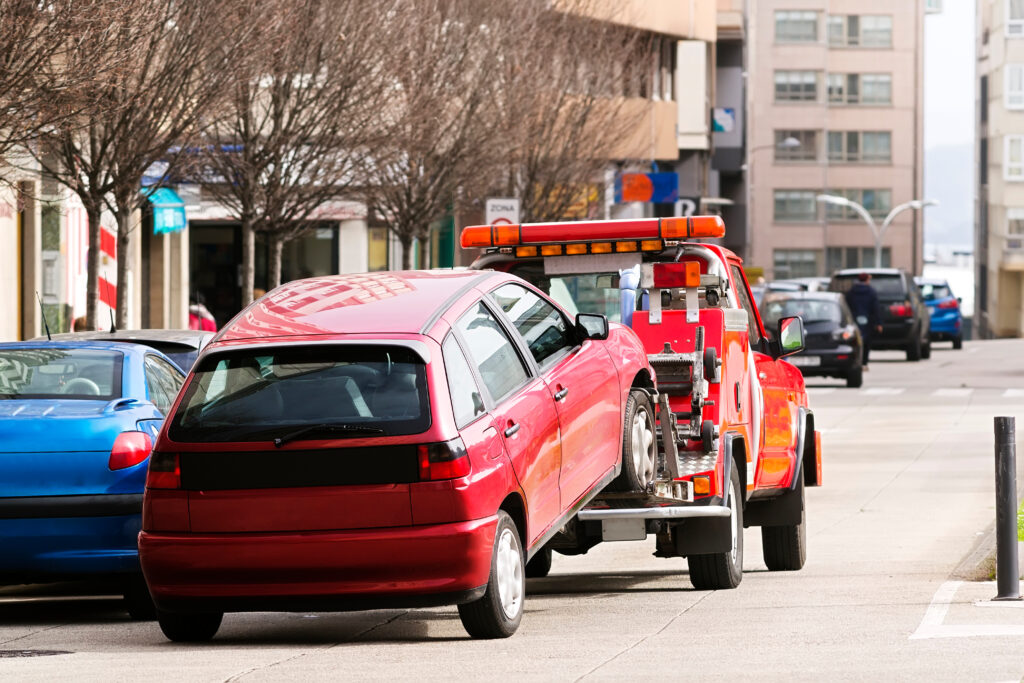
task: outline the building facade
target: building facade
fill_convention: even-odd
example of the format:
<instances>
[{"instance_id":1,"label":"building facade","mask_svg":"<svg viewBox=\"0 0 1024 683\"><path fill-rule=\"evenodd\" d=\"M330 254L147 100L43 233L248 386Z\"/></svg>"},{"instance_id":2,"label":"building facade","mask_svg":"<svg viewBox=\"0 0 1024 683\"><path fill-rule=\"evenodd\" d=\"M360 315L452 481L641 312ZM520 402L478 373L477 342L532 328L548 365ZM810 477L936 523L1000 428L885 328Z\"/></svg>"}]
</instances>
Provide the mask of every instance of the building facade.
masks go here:
<instances>
[{"instance_id":1,"label":"building facade","mask_svg":"<svg viewBox=\"0 0 1024 683\"><path fill-rule=\"evenodd\" d=\"M892 208L923 197L923 29L926 0L748 0L747 167L749 229L746 250L748 268L768 279L829 275L838 268L875 266L875 235L868 223L850 208L820 201L818 195L834 195L862 204L879 227ZM881 265L900 267L919 275L923 262L923 222L917 210L899 212L881 238Z\"/></svg>"},{"instance_id":2,"label":"building facade","mask_svg":"<svg viewBox=\"0 0 1024 683\"><path fill-rule=\"evenodd\" d=\"M982 338L1024 336L1024 4L1007 0L979 0L977 7L976 165L977 169L975 251L975 334Z\"/></svg>"}]
</instances>

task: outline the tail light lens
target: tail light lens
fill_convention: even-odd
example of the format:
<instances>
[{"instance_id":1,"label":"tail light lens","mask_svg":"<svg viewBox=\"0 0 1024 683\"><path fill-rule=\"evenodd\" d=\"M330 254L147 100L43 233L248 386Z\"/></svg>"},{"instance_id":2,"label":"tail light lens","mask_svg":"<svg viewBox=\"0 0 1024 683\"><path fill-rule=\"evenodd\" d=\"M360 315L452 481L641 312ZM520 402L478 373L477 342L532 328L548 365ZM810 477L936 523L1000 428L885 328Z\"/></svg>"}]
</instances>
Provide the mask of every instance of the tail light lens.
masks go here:
<instances>
[{"instance_id":1,"label":"tail light lens","mask_svg":"<svg viewBox=\"0 0 1024 683\"><path fill-rule=\"evenodd\" d=\"M908 301L903 303L898 303L890 305L889 309L891 314L897 317L912 317L913 313L913 310Z\"/></svg>"},{"instance_id":2,"label":"tail light lens","mask_svg":"<svg viewBox=\"0 0 1024 683\"><path fill-rule=\"evenodd\" d=\"M422 445L418 446L419 472L421 481L434 481L460 478L466 476L470 473L470 461L463 440L458 437L447 442Z\"/></svg>"},{"instance_id":3,"label":"tail light lens","mask_svg":"<svg viewBox=\"0 0 1024 683\"><path fill-rule=\"evenodd\" d=\"M147 476L146 487L152 489L179 489L181 484L179 455L175 453L154 452L151 457Z\"/></svg>"},{"instance_id":4,"label":"tail light lens","mask_svg":"<svg viewBox=\"0 0 1024 683\"><path fill-rule=\"evenodd\" d=\"M953 310L958 309L959 305L956 299L949 299L938 303L936 307L939 309Z\"/></svg>"},{"instance_id":5,"label":"tail light lens","mask_svg":"<svg viewBox=\"0 0 1024 683\"><path fill-rule=\"evenodd\" d=\"M127 431L119 434L115 440L108 461L108 467L111 471L128 468L143 462L149 455L152 450L152 441L148 433L138 431Z\"/></svg>"}]
</instances>

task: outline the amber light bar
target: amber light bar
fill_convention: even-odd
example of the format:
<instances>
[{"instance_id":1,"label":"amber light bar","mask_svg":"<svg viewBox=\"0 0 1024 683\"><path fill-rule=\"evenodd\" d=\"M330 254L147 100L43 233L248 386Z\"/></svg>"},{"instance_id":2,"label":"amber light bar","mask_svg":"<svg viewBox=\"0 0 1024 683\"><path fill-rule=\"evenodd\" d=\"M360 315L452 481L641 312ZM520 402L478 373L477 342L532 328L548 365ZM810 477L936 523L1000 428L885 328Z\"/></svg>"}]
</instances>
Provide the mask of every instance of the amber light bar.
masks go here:
<instances>
[{"instance_id":1,"label":"amber light bar","mask_svg":"<svg viewBox=\"0 0 1024 683\"><path fill-rule=\"evenodd\" d=\"M634 248L613 247L607 251L638 250L653 250L658 242L665 240L680 240L723 237L725 233L724 223L719 216L699 216L601 221L584 221L496 225L482 225L465 227L461 233L461 247L466 248L515 247L522 245L570 243L591 245L595 243L632 242ZM591 249L591 253L608 253L604 251ZM662 248L663 244L658 244L657 248ZM583 253L576 249L573 253Z\"/></svg>"}]
</instances>

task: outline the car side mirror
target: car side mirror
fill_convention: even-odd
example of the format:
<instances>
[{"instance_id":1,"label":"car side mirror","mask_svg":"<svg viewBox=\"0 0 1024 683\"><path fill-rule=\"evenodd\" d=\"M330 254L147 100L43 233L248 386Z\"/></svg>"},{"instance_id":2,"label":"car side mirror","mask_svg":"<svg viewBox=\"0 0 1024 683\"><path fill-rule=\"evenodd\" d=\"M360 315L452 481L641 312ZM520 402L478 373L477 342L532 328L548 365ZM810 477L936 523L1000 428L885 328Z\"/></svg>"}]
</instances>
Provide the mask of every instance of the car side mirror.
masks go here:
<instances>
[{"instance_id":1,"label":"car side mirror","mask_svg":"<svg viewBox=\"0 0 1024 683\"><path fill-rule=\"evenodd\" d=\"M609 324L606 316L600 314L586 313L580 313L576 315L575 323L575 327L580 338L585 339L603 340L608 338L609 332Z\"/></svg>"},{"instance_id":2,"label":"car side mirror","mask_svg":"<svg viewBox=\"0 0 1024 683\"><path fill-rule=\"evenodd\" d=\"M780 319L778 325L778 333L776 336L779 351L778 358L789 356L804 350L805 346L805 337L802 319L797 316Z\"/></svg>"}]
</instances>

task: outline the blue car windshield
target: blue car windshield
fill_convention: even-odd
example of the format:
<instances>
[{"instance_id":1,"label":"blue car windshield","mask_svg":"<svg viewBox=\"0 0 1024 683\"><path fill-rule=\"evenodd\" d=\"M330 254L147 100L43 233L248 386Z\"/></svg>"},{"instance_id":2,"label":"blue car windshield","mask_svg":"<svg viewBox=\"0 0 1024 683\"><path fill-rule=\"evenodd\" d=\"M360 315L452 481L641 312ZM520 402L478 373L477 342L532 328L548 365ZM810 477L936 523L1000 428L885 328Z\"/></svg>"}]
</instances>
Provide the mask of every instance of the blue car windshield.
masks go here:
<instances>
[{"instance_id":1,"label":"blue car windshield","mask_svg":"<svg viewBox=\"0 0 1024 683\"><path fill-rule=\"evenodd\" d=\"M0 399L54 399L111 400L122 396L122 375L123 353L114 351L74 348L62 348L45 345L34 348L0 349Z\"/></svg>"}]
</instances>

